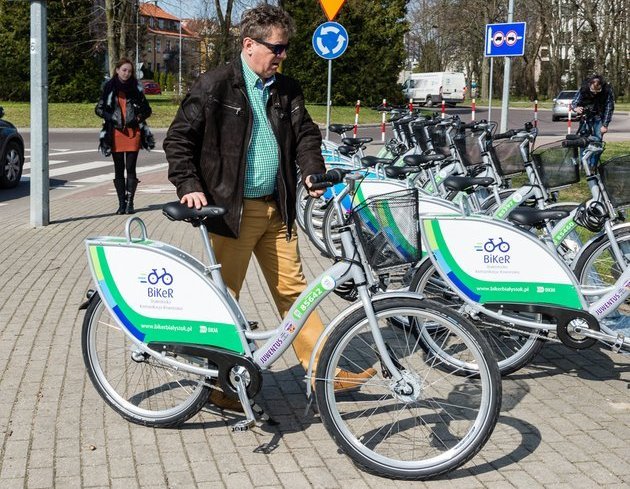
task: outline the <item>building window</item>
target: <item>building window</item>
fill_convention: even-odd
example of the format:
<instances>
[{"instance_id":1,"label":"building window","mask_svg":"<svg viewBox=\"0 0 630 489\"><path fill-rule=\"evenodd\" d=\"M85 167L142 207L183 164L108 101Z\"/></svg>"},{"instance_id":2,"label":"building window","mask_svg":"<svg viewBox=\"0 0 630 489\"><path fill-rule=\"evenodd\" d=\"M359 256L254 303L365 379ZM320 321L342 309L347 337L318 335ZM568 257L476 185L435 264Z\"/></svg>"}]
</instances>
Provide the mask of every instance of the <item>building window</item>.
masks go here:
<instances>
[{"instance_id":1,"label":"building window","mask_svg":"<svg viewBox=\"0 0 630 489\"><path fill-rule=\"evenodd\" d=\"M158 39L156 41L156 52L161 52L161 41L162 40Z\"/></svg>"},{"instance_id":2,"label":"building window","mask_svg":"<svg viewBox=\"0 0 630 489\"><path fill-rule=\"evenodd\" d=\"M152 43L153 42L149 41L146 46L147 52L151 53L153 48Z\"/></svg>"},{"instance_id":3,"label":"building window","mask_svg":"<svg viewBox=\"0 0 630 489\"><path fill-rule=\"evenodd\" d=\"M160 29L164 29L164 19L160 19L159 18L158 23Z\"/></svg>"},{"instance_id":4,"label":"building window","mask_svg":"<svg viewBox=\"0 0 630 489\"><path fill-rule=\"evenodd\" d=\"M170 39L166 41L166 51L171 51L171 41Z\"/></svg>"}]
</instances>

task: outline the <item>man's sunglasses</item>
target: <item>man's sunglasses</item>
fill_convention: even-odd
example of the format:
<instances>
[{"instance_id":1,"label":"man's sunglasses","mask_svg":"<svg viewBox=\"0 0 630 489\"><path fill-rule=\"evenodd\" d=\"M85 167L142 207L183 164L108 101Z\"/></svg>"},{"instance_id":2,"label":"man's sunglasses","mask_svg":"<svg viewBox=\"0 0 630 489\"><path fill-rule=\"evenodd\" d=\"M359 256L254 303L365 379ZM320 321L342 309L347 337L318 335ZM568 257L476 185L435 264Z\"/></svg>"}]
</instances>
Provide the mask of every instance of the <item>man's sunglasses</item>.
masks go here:
<instances>
[{"instance_id":1,"label":"man's sunglasses","mask_svg":"<svg viewBox=\"0 0 630 489\"><path fill-rule=\"evenodd\" d=\"M287 51L289 47L289 44L275 44L269 43L261 39L256 38L252 38L255 42L260 44L272 51L275 56L280 56L282 53Z\"/></svg>"}]
</instances>

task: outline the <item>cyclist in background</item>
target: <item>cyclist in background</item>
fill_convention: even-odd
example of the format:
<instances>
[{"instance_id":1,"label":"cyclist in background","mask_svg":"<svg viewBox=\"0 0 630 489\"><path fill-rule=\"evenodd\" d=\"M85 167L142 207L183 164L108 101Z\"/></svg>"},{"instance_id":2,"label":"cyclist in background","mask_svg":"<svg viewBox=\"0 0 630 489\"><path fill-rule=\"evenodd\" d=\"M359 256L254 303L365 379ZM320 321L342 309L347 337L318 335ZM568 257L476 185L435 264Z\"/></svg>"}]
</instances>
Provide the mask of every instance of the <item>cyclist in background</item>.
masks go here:
<instances>
[{"instance_id":1,"label":"cyclist in background","mask_svg":"<svg viewBox=\"0 0 630 489\"><path fill-rule=\"evenodd\" d=\"M572 102L570 107L577 115L584 115L585 120L583 120L580 129L585 122L590 127L590 135L595 136L601 141L604 135L607 131L613 115L614 109L614 95L612 87L601 75L596 74L586 78ZM591 170L595 170L601 153L594 155L589 163Z\"/></svg>"}]
</instances>

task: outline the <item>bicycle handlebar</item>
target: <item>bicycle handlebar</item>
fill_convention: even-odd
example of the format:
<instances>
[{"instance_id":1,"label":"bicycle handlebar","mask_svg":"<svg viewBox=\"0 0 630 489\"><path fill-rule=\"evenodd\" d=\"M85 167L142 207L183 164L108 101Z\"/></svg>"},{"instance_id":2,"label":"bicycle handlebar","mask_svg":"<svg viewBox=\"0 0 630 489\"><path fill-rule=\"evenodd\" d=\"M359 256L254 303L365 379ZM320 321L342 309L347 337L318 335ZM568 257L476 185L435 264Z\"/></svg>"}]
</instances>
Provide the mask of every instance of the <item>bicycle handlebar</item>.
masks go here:
<instances>
[{"instance_id":1,"label":"bicycle handlebar","mask_svg":"<svg viewBox=\"0 0 630 489\"><path fill-rule=\"evenodd\" d=\"M327 188L332 186L343 181L344 176L352 171L338 168L334 168L330 170L323 174L314 174L310 175L311 186L309 190L318 190Z\"/></svg>"},{"instance_id":2,"label":"bicycle handlebar","mask_svg":"<svg viewBox=\"0 0 630 489\"><path fill-rule=\"evenodd\" d=\"M516 135L517 133L515 130L511 129L503 133L495 134L492 138L493 140L508 139Z\"/></svg>"},{"instance_id":3,"label":"bicycle handlebar","mask_svg":"<svg viewBox=\"0 0 630 489\"><path fill-rule=\"evenodd\" d=\"M562 141L562 147L568 148L571 147L576 147L585 148L591 143L588 138L580 137L576 138L573 138Z\"/></svg>"}]
</instances>

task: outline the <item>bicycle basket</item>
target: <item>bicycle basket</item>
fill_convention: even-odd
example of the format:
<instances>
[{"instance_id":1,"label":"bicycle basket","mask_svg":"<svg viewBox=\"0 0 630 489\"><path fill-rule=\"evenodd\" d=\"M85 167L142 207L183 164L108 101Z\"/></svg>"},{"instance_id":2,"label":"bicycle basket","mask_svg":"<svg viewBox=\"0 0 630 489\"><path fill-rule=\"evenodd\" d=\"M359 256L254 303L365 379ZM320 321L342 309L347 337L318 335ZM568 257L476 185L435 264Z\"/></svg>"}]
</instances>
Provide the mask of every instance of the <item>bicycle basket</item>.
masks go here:
<instances>
[{"instance_id":1,"label":"bicycle basket","mask_svg":"<svg viewBox=\"0 0 630 489\"><path fill-rule=\"evenodd\" d=\"M450 156L450 150L446 135L447 126L441 125L437 125L429 127L429 133L434 149L438 154L442 154L446 156Z\"/></svg>"},{"instance_id":2,"label":"bicycle basket","mask_svg":"<svg viewBox=\"0 0 630 489\"><path fill-rule=\"evenodd\" d=\"M599 169L600 175L605 188L609 195L614 206L619 207L630 205L630 155L623 155L609 160L600 164Z\"/></svg>"},{"instance_id":3,"label":"bicycle basket","mask_svg":"<svg viewBox=\"0 0 630 489\"><path fill-rule=\"evenodd\" d=\"M368 262L373 269L378 270L396 267L419 261L421 257L421 251L418 212L418 189L409 189L370 197L352 210L352 218L355 225Z\"/></svg>"},{"instance_id":4,"label":"bicycle basket","mask_svg":"<svg viewBox=\"0 0 630 489\"><path fill-rule=\"evenodd\" d=\"M539 147L532 151L532 158L544 186L550 189L562 187L576 183L580 180L578 148L571 147L567 148L562 147L562 141L556 141Z\"/></svg>"},{"instance_id":5,"label":"bicycle basket","mask_svg":"<svg viewBox=\"0 0 630 489\"><path fill-rule=\"evenodd\" d=\"M516 175L525 171L523 157L520 150L521 141L517 141L508 139L501 139L497 141L493 141L490 151L492 158L500 174L504 176Z\"/></svg>"},{"instance_id":6,"label":"bicycle basket","mask_svg":"<svg viewBox=\"0 0 630 489\"><path fill-rule=\"evenodd\" d=\"M457 148L463 163L466 166L474 166L483 163L481 147L479 145L479 138L482 133L479 131L473 131L459 134L454 137L454 142Z\"/></svg>"}]
</instances>

